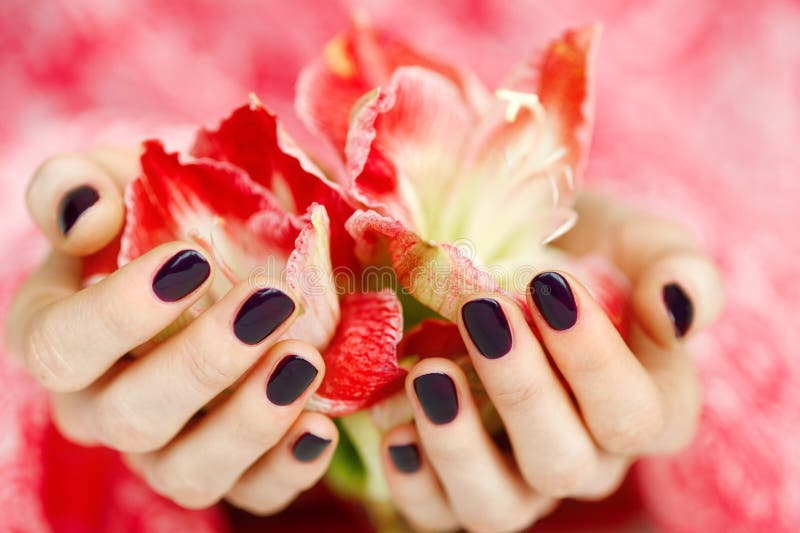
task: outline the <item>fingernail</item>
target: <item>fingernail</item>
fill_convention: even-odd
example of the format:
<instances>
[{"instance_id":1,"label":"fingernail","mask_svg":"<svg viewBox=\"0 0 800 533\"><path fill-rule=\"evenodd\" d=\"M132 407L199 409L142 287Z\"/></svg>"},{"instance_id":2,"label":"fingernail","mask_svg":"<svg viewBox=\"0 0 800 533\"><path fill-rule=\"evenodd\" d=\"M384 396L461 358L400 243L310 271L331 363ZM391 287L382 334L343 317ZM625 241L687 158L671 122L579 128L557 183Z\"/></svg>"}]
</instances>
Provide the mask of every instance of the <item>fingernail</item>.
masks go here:
<instances>
[{"instance_id":1,"label":"fingernail","mask_svg":"<svg viewBox=\"0 0 800 533\"><path fill-rule=\"evenodd\" d=\"M284 358L277 366L270 377L267 386L267 397L274 405L283 406L291 404L302 395L318 374L318 370L309 362L299 356L292 355Z\"/></svg>"},{"instance_id":2,"label":"fingernail","mask_svg":"<svg viewBox=\"0 0 800 533\"><path fill-rule=\"evenodd\" d=\"M410 444L389 446L388 451L391 459L397 470L406 473L413 473L420 469L421 463L419 451L417 444Z\"/></svg>"},{"instance_id":3,"label":"fingernail","mask_svg":"<svg viewBox=\"0 0 800 533\"><path fill-rule=\"evenodd\" d=\"M61 232L66 235L78 219L86 210L97 202L99 198L97 191L93 188L89 186L82 186L68 192L62 199L60 204L58 216L58 226Z\"/></svg>"},{"instance_id":4,"label":"fingernail","mask_svg":"<svg viewBox=\"0 0 800 533\"><path fill-rule=\"evenodd\" d=\"M577 307L573 294L567 281L563 276L555 272L545 272L537 275L532 281L529 288L533 299L540 312L551 327L556 330L567 330L577 322Z\"/></svg>"},{"instance_id":5,"label":"fingernail","mask_svg":"<svg viewBox=\"0 0 800 533\"><path fill-rule=\"evenodd\" d=\"M469 301L462 307L461 311L463 322L472 341L483 356L490 359L496 359L502 357L510 351L512 344L512 338L509 325L501 306L495 299L483 298Z\"/></svg>"},{"instance_id":6,"label":"fingernail","mask_svg":"<svg viewBox=\"0 0 800 533\"><path fill-rule=\"evenodd\" d=\"M258 291L251 295L244 303L235 317L233 325L235 334L242 342L252 345L257 344L268 336L288 318L294 311L295 305L292 299L280 290L272 288L266 288Z\"/></svg>"},{"instance_id":7,"label":"fingernail","mask_svg":"<svg viewBox=\"0 0 800 533\"><path fill-rule=\"evenodd\" d=\"M454 383L448 375L441 373L432 373L417 377L414 381L414 389L425 414L432 423L439 425L451 422L456 416L458 412L458 399Z\"/></svg>"},{"instance_id":8,"label":"fingernail","mask_svg":"<svg viewBox=\"0 0 800 533\"><path fill-rule=\"evenodd\" d=\"M159 299L166 302L178 301L191 293L203 284L209 276L211 270L208 262L201 254L193 250L184 250L171 257L158 271L155 275L152 284L154 292Z\"/></svg>"},{"instance_id":9,"label":"fingernail","mask_svg":"<svg viewBox=\"0 0 800 533\"><path fill-rule=\"evenodd\" d=\"M694 312L693 304L689 297L679 285L675 283L670 283L663 288L663 299L669 315L674 327L676 337L680 338L684 336L692 324Z\"/></svg>"},{"instance_id":10,"label":"fingernail","mask_svg":"<svg viewBox=\"0 0 800 533\"><path fill-rule=\"evenodd\" d=\"M296 442L293 447L293 454L295 458L301 462L311 462L317 459L324 451L332 441L329 439L325 439L309 433L304 433Z\"/></svg>"}]
</instances>

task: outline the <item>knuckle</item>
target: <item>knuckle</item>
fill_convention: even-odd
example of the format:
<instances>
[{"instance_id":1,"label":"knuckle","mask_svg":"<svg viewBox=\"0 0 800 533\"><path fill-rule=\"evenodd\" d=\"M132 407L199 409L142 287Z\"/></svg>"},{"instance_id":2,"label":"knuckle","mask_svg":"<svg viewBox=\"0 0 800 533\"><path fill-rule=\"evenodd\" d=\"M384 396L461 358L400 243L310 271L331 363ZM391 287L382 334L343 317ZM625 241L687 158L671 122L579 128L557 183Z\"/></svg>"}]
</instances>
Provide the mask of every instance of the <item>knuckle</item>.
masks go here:
<instances>
[{"instance_id":1,"label":"knuckle","mask_svg":"<svg viewBox=\"0 0 800 533\"><path fill-rule=\"evenodd\" d=\"M495 403L500 410L506 410L517 411L529 409L538 398L541 398L544 392L544 387L540 380L532 378L528 376L524 376L519 383L511 384L495 393Z\"/></svg>"},{"instance_id":2,"label":"knuckle","mask_svg":"<svg viewBox=\"0 0 800 533\"><path fill-rule=\"evenodd\" d=\"M609 451L619 453L631 453L645 448L658 437L664 426L663 413L656 402L649 402L623 416L611 417L603 422L602 428L598 432L597 438L601 445Z\"/></svg>"},{"instance_id":3,"label":"knuckle","mask_svg":"<svg viewBox=\"0 0 800 533\"><path fill-rule=\"evenodd\" d=\"M75 371L63 354L63 350L55 327L45 314L39 314L39 320L34 319L38 324L29 331L24 340L23 349L24 356L29 370L47 389L58 391L68 391L76 389Z\"/></svg>"},{"instance_id":4,"label":"knuckle","mask_svg":"<svg viewBox=\"0 0 800 533\"><path fill-rule=\"evenodd\" d=\"M539 494L554 498L562 498L576 493L592 474L594 459L593 455L588 452L567 453L551 461L545 470L536 472L524 471L523 475L530 486L534 487Z\"/></svg>"},{"instance_id":5,"label":"knuckle","mask_svg":"<svg viewBox=\"0 0 800 533\"><path fill-rule=\"evenodd\" d=\"M203 346L199 346L191 340L192 335L188 335L183 347L184 357L193 384L199 391L204 393L209 391L216 392L224 389L233 383L239 378L240 373L234 357L222 357Z\"/></svg>"},{"instance_id":6,"label":"knuckle","mask_svg":"<svg viewBox=\"0 0 800 533\"><path fill-rule=\"evenodd\" d=\"M176 469L166 464L155 464L147 474L148 481L155 490L173 501L182 507L189 509L202 509L210 507L219 501L221 496L206 486L203 482Z\"/></svg>"},{"instance_id":7,"label":"knuckle","mask_svg":"<svg viewBox=\"0 0 800 533\"><path fill-rule=\"evenodd\" d=\"M99 397L95 419L95 430L98 439L107 445L121 451L142 453L154 450L164 445L164 439L154 431L154 425L148 423L140 417L133 414L127 402L115 393L106 393Z\"/></svg>"}]
</instances>

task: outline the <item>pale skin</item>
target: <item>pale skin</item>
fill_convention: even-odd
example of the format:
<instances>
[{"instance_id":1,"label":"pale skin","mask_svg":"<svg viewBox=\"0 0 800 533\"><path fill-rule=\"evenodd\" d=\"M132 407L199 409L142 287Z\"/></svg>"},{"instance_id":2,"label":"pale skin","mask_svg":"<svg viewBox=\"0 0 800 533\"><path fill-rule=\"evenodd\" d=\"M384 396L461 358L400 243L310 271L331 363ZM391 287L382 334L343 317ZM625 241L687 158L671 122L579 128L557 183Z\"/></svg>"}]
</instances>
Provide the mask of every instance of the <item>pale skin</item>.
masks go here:
<instances>
[{"instance_id":1,"label":"pale skin","mask_svg":"<svg viewBox=\"0 0 800 533\"><path fill-rule=\"evenodd\" d=\"M298 341L276 341L295 318L294 314L261 342L248 346L233 335L231 323L239 307L252 291L246 284L238 285L185 329L137 360L124 356L162 330L208 290L215 272L194 292L174 303L156 299L151 286L154 273L177 251L191 249L207 254L192 243L172 242L156 248L90 288L80 289L80 257L98 251L117 234L123 222L122 187L138 173L136 153L107 147L87 153L53 157L37 170L28 188L27 203L33 219L52 244L53 251L20 290L9 311L6 337L10 354L51 392L53 421L67 438L79 444L108 446L123 453L127 464L158 492L189 508L205 508L223 499L250 512L263 515L278 512L324 475L338 440L337 428L327 416L302 410L324 376L324 362L315 348ZM461 321L459 325L474 366L506 428L514 455L503 455L483 427L462 371L448 359L426 359L411 369L405 388L414 413L414 422L391 429L384 437L384 469L395 505L412 527L425 531L515 531L549 513L563 497L600 499L615 491L634 460L644 455L672 453L687 445L695 431L701 395L687 339L713 322L722 307L722 289L717 271L684 227L622 207L606 198L584 195L579 200L580 223L558 245L575 254L604 253L632 280L633 327L626 343L578 280L562 271L574 294L578 310L577 323L563 331L552 329L529 300L539 342L516 304L499 295L474 295L497 300L511 328L511 350L499 359L483 358ZM273 405L264 394L265 384L284 356L300 355L319 371L311 384L289 405ZM459 408L453 420L437 425L426 416L412 384L417 377L432 373L447 374L455 385ZM65 193L81 185L93 186L101 198L81 215L65 237L57 225L58 204ZM678 338L662 299L663 286L677 282L693 303L694 317L685 337ZM331 442L316 458L302 462L292 453L296 442L306 432ZM419 464L411 472L398 470L387 449L411 444L419 448ZM194 416L234 383L236 391L211 405L202 418ZM576 398L574 402L546 359L546 351Z\"/></svg>"}]
</instances>

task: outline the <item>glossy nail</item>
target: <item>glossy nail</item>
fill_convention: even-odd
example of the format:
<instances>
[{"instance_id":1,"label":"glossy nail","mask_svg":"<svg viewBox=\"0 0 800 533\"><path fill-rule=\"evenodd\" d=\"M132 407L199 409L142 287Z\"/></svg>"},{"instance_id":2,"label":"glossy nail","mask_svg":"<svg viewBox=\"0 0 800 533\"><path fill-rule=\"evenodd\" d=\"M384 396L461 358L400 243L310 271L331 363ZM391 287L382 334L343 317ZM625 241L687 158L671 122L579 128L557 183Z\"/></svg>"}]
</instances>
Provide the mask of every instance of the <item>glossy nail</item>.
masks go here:
<instances>
[{"instance_id":1,"label":"glossy nail","mask_svg":"<svg viewBox=\"0 0 800 533\"><path fill-rule=\"evenodd\" d=\"M663 300L671 320L673 324L676 337L680 338L684 336L692 324L694 314L693 303L683 289L677 283L670 283L663 288Z\"/></svg>"},{"instance_id":2,"label":"glossy nail","mask_svg":"<svg viewBox=\"0 0 800 533\"><path fill-rule=\"evenodd\" d=\"M68 233L78 219L86 210L97 202L99 198L97 191L93 188L89 186L82 186L68 192L62 199L60 203L58 215L58 226L61 232L65 235Z\"/></svg>"},{"instance_id":3,"label":"glossy nail","mask_svg":"<svg viewBox=\"0 0 800 533\"><path fill-rule=\"evenodd\" d=\"M414 443L402 445L393 445L388 448L389 455L396 469L405 473L413 473L420 469L421 461L418 446Z\"/></svg>"},{"instance_id":4,"label":"glossy nail","mask_svg":"<svg viewBox=\"0 0 800 533\"><path fill-rule=\"evenodd\" d=\"M312 462L318 458L325 450L332 441L329 439L325 439L309 433L304 433L295 443L292 451L295 458L301 462Z\"/></svg>"},{"instance_id":5,"label":"glossy nail","mask_svg":"<svg viewBox=\"0 0 800 533\"><path fill-rule=\"evenodd\" d=\"M451 422L456 416L458 412L458 399L454 383L448 375L441 373L432 373L417 377L414 381L414 389L425 414L432 423L439 425Z\"/></svg>"},{"instance_id":6,"label":"glossy nail","mask_svg":"<svg viewBox=\"0 0 800 533\"><path fill-rule=\"evenodd\" d=\"M266 392L268 398L274 405L285 406L291 404L302 395L318 374L318 370L306 360L299 356L291 355L284 358L276 367L269 379Z\"/></svg>"},{"instance_id":7,"label":"glossy nail","mask_svg":"<svg viewBox=\"0 0 800 533\"><path fill-rule=\"evenodd\" d=\"M158 271L155 275L152 284L154 292L159 299L166 302L172 302L177 301L185 297L201 286L209 276L211 269L206 259L199 252L192 250L184 250L171 257Z\"/></svg>"},{"instance_id":8,"label":"glossy nail","mask_svg":"<svg viewBox=\"0 0 800 533\"><path fill-rule=\"evenodd\" d=\"M577 306L571 289L566 279L561 275L555 272L544 272L536 276L532 281L529 288L532 297L537 307L549 325L556 330L567 330L577 322Z\"/></svg>"},{"instance_id":9,"label":"glossy nail","mask_svg":"<svg viewBox=\"0 0 800 533\"><path fill-rule=\"evenodd\" d=\"M234 319L233 326L235 334L242 342L252 345L257 344L267 337L287 319L294 311L295 305L292 299L280 290L272 288L266 288L258 291L251 295L244 303Z\"/></svg>"},{"instance_id":10,"label":"glossy nail","mask_svg":"<svg viewBox=\"0 0 800 533\"><path fill-rule=\"evenodd\" d=\"M461 313L464 324L473 343L483 356L490 359L496 359L502 357L510 351L512 344L512 339L510 327L500 304L495 299L483 298L467 302L461 309Z\"/></svg>"}]
</instances>

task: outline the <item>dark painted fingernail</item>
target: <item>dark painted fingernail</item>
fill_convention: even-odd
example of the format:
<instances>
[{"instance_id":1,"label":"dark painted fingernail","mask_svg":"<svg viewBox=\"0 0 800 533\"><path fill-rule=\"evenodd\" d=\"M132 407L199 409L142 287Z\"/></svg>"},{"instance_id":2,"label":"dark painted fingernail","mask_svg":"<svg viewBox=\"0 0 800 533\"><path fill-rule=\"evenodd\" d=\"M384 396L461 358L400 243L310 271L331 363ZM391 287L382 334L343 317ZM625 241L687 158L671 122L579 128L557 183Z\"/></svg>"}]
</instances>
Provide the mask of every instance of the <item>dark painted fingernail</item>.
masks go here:
<instances>
[{"instance_id":1,"label":"dark painted fingernail","mask_svg":"<svg viewBox=\"0 0 800 533\"><path fill-rule=\"evenodd\" d=\"M663 288L663 299L673 324L676 336L680 338L684 336L692 324L694 314L693 303L683 289L677 283L670 283Z\"/></svg>"},{"instance_id":2,"label":"dark painted fingernail","mask_svg":"<svg viewBox=\"0 0 800 533\"><path fill-rule=\"evenodd\" d=\"M391 459L397 469L402 472L407 473L413 473L420 469L421 463L419 451L417 444L410 444L389 446L388 451Z\"/></svg>"},{"instance_id":3,"label":"dark painted fingernail","mask_svg":"<svg viewBox=\"0 0 800 533\"><path fill-rule=\"evenodd\" d=\"M458 399L454 383L448 375L441 373L432 373L417 377L414 381L414 389L424 412L431 422L439 425L451 422L456 416L458 412Z\"/></svg>"},{"instance_id":4,"label":"dark painted fingernail","mask_svg":"<svg viewBox=\"0 0 800 533\"><path fill-rule=\"evenodd\" d=\"M317 459L324 451L332 441L329 439L325 439L309 433L304 433L296 442L293 447L293 454L296 459L302 462L311 462Z\"/></svg>"},{"instance_id":5,"label":"dark painted fingernail","mask_svg":"<svg viewBox=\"0 0 800 533\"><path fill-rule=\"evenodd\" d=\"M302 395L318 374L318 370L306 360L299 356L292 355L284 358L277 366L270 377L267 386L267 397L273 404L281 406L289 405Z\"/></svg>"},{"instance_id":6,"label":"dark painted fingernail","mask_svg":"<svg viewBox=\"0 0 800 533\"><path fill-rule=\"evenodd\" d=\"M58 226L61 232L66 235L78 219L86 210L97 202L99 198L97 191L93 188L89 186L82 186L68 192L62 199L60 204L58 216Z\"/></svg>"},{"instance_id":7,"label":"dark painted fingernail","mask_svg":"<svg viewBox=\"0 0 800 533\"><path fill-rule=\"evenodd\" d=\"M291 298L280 290L272 288L266 288L258 291L251 295L244 303L234 319L233 326L235 334L242 342L252 345L257 344L268 336L286 320L291 315L295 308L295 304Z\"/></svg>"},{"instance_id":8,"label":"dark painted fingernail","mask_svg":"<svg viewBox=\"0 0 800 533\"><path fill-rule=\"evenodd\" d=\"M487 298L473 300L466 303L461 310L463 322L472 341L483 356L490 359L496 359L502 357L510 351L512 344L512 338L509 325L501 306L496 300Z\"/></svg>"},{"instance_id":9,"label":"dark painted fingernail","mask_svg":"<svg viewBox=\"0 0 800 533\"><path fill-rule=\"evenodd\" d=\"M203 284L209 276L211 269L206 259L199 252L192 250L184 250L171 257L158 271L155 275L152 283L154 292L161 301L171 302L178 301L191 293Z\"/></svg>"},{"instance_id":10,"label":"dark painted fingernail","mask_svg":"<svg viewBox=\"0 0 800 533\"><path fill-rule=\"evenodd\" d=\"M537 275L532 281L529 288L534 302L549 325L556 330L567 330L577 322L577 306L571 289L566 279L561 275L555 272L545 272Z\"/></svg>"}]
</instances>

